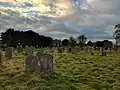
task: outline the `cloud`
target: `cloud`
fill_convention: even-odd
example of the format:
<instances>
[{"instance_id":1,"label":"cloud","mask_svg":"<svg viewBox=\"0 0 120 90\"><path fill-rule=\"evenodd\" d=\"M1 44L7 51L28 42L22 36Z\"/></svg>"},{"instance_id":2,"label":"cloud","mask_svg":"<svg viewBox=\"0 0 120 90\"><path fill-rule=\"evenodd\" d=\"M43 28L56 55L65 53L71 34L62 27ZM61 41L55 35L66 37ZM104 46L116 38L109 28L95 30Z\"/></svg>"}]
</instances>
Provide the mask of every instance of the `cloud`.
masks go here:
<instances>
[{"instance_id":1,"label":"cloud","mask_svg":"<svg viewBox=\"0 0 120 90\"><path fill-rule=\"evenodd\" d=\"M41 34L49 35L55 37L59 38L64 37L68 38L70 36L75 36L79 35L84 34L90 38L91 39L111 39L114 31L114 25L120 23L120 14L119 10L120 6L119 7L120 1L120 0L88 0L88 2L85 2L85 0L0 0L0 20L1 18L0 26L0 30L6 29L10 27L13 27L17 29L17 28L25 30L26 28L30 28L33 29Z\"/></svg>"}]
</instances>

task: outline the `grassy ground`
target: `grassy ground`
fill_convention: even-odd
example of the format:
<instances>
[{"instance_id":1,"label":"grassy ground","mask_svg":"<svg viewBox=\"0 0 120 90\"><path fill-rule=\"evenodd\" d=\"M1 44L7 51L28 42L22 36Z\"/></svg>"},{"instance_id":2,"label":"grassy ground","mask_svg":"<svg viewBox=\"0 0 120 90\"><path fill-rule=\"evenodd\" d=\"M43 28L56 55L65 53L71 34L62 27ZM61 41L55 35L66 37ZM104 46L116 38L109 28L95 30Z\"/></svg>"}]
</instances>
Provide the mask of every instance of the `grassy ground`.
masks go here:
<instances>
[{"instance_id":1,"label":"grassy ground","mask_svg":"<svg viewBox=\"0 0 120 90\"><path fill-rule=\"evenodd\" d=\"M0 74L0 90L120 90L120 54L116 54L112 53L105 57L97 54L93 56L92 56L88 53L84 54L78 53L74 53L76 54L60 54L54 57L54 69L55 73L51 76L50 77L41 75L38 75L34 73L26 73L25 70L25 56L21 54L21 55L16 54L13 59L14 60L6 60L4 56L3 59L3 66L1 67Z\"/></svg>"}]
</instances>

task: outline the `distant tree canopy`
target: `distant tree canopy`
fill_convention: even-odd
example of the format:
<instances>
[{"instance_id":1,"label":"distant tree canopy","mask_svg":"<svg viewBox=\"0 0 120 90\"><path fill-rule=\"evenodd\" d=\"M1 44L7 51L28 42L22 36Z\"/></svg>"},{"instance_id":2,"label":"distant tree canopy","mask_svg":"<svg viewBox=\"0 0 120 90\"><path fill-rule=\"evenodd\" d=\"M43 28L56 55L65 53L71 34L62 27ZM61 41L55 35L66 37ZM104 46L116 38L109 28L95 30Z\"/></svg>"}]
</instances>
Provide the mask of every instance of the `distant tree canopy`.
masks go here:
<instances>
[{"instance_id":1,"label":"distant tree canopy","mask_svg":"<svg viewBox=\"0 0 120 90\"><path fill-rule=\"evenodd\" d=\"M105 49L112 48L113 47L113 43L112 42L107 40L102 40L104 41L96 41L94 45L96 47L102 47L107 48Z\"/></svg>"},{"instance_id":2,"label":"distant tree canopy","mask_svg":"<svg viewBox=\"0 0 120 90\"><path fill-rule=\"evenodd\" d=\"M15 47L19 44L21 44L23 47L27 45L30 46L32 45L33 46L45 47L54 46L58 47L63 46L69 46L73 47L76 46L80 46L82 47L86 45L89 46L100 47L111 48L113 46L111 41L106 40L102 41L97 41L93 43L94 42L90 41L86 44L85 45L87 38L87 37L83 35L78 36L77 38L71 37L68 39L61 40L63 41L56 39L54 41L52 37L47 37L43 35L39 35L39 34L31 30L25 31L21 31L17 30L17 31L13 29L10 28L5 31L6 32L1 33L1 44L4 46L11 46Z\"/></svg>"},{"instance_id":3,"label":"distant tree canopy","mask_svg":"<svg viewBox=\"0 0 120 90\"><path fill-rule=\"evenodd\" d=\"M92 41L88 41L87 44L87 46L93 46L93 42Z\"/></svg>"},{"instance_id":4,"label":"distant tree canopy","mask_svg":"<svg viewBox=\"0 0 120 90\"><path fill-rule=\"evenodd\" d=\"M68 46L69 44L69 40L68 39L64 39L62 42L62 46Z\"/></svg>"},{"instance_id":5,"label":"distant tree canopy","mask_svg":"<svg viewBox=\"0 0 120 90\"><path fill-rule=\"evenodd\" d=\"M38 45L42 47L47 46L51 46L53 42L53 39L51 37L47 37L43 35L39 35L38 33L31 31L33 30L23 31L16 31L13 29L10 28L3 33L1 33L1 43L4 44L16 47L17 44L19 43L24 46L28 45L32 45L33 46Z\"/></svg>"}]
</instances>

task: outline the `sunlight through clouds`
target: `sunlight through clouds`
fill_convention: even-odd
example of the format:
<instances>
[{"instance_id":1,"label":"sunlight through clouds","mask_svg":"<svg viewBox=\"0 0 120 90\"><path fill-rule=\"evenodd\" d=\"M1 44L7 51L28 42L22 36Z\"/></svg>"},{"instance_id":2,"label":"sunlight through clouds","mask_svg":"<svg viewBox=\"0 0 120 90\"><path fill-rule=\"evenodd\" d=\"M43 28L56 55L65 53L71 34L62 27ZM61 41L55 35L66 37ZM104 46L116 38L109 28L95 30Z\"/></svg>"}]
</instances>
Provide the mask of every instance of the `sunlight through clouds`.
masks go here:
<instances>
[{"instance_id":1,"label":"sunlight through clouds","mask_svg":"<svg viewBox=\"0 0 120 90\"><path fill-rule=\"evenodd\" d=\"M55 18L59 17L63 17L71 14L74 12L73 4L68 0L51 0L53 1L49 0L45 1L46 0L0 0L1 3L4 8L5 9L9 9L13 11L15 11L23 15L24 16L26 16L26 12L27 13L31 12L32 13L36 12L46 16L47 15L49 17L57 17ZM29 18L29 15L28 16Z\"/></svg>"}]
</instances>

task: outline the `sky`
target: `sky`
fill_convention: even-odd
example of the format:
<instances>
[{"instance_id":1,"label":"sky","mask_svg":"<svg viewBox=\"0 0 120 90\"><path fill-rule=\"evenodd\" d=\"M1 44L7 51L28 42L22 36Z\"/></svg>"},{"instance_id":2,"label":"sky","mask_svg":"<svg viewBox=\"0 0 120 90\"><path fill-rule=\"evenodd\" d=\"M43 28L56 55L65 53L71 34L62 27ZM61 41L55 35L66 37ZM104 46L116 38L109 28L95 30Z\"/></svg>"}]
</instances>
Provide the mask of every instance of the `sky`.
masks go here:
<instances>
[{"instance_id":1,"label":"sky","mask_svg":"<svg viewBox=\"0 0 120 90\"><path fill-rule=\"evenodd\" d=\"M6 29L10 28L14 28L17 30L30 30L30 29L40 34L53 37L54 38L62 39L64 38L68 38L72 36L76 37L83 34L88 37L89 40L98 40L107 39L112 40L113 38L113 32L115 31L114 27L115 25L120 23L120 11L119 13L120 5L120 0L0 0L0 32L4 32Z\"/></svg>"}]
</instances>

